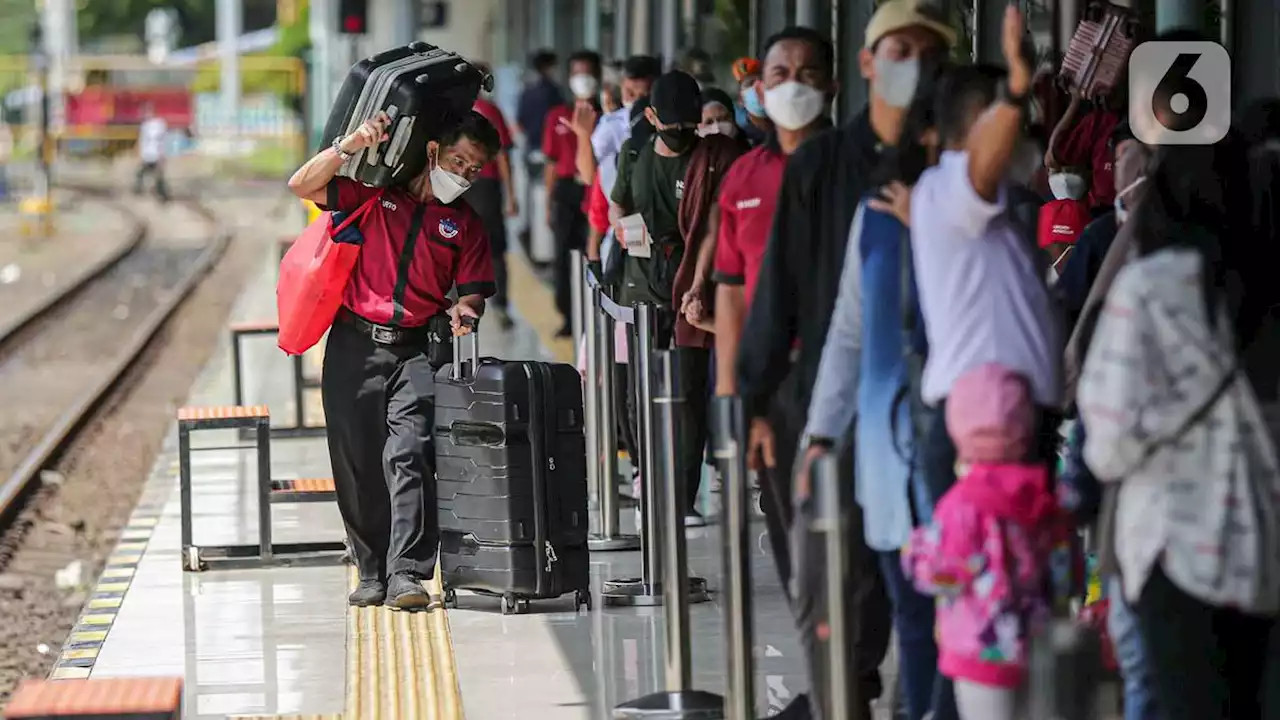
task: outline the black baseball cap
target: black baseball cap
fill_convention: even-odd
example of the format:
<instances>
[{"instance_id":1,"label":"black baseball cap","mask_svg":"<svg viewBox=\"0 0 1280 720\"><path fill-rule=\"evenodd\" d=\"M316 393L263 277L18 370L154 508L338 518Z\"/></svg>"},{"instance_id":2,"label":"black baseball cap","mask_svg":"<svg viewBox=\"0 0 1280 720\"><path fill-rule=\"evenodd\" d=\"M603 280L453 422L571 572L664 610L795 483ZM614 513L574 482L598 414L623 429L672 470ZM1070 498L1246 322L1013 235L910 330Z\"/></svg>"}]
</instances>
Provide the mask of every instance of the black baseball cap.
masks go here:
<instances>
[{"instance_id":1,"label":"black baseball cap","mask_svg":"<svg viewBox=\"0 0 1280 720\"><path fill-rule=\"evenodd\" d=\"M702 97L697 81L684 71L674 70L659 77L651 90L650 103L662 125L696 125L700 122L702 113Z\"/></svg>"}]
</instances>

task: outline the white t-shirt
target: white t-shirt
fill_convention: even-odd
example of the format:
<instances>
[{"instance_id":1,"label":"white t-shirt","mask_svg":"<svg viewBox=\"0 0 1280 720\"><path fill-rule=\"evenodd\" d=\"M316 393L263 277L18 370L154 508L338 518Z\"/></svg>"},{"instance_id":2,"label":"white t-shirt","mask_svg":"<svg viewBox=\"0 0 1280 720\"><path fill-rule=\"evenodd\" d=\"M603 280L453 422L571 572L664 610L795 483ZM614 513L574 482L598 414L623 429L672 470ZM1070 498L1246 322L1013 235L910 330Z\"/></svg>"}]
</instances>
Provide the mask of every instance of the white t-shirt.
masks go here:
<instances>
[{"instance_id":1,"label":"white t-shirt","mask_svg":"<svg viewBox=\"0 0 1280 720\"><path fill-rule=\"evenodd\" d=\"M160 161L164 155L164 141L168 131L167 123L162 118L153 117L143 121L139 129L139 137L138 142L139 154L144 163L153 163Z\"/></svg>"},{"instance_id":2,"label":"white t-shirt","mask_svg":"<svg viewBox=\"0 0 1280 720\"><path fill-rule=\"evenodd\" d=\"M1042 406L1058 407L1062 393L1060 329L1043 276L1032 253L1030 242L1006 212L1005 190L993 204L980 197L969 182L967 152L944 151L938 165L925 171L913 188L911 200L911 230L914 267L929 346L922 382L922 397L930 405L948 396L953 382L962 374L985 363L999 363L1028 378L1035 401Z\"/></svg>"}]
</instances>

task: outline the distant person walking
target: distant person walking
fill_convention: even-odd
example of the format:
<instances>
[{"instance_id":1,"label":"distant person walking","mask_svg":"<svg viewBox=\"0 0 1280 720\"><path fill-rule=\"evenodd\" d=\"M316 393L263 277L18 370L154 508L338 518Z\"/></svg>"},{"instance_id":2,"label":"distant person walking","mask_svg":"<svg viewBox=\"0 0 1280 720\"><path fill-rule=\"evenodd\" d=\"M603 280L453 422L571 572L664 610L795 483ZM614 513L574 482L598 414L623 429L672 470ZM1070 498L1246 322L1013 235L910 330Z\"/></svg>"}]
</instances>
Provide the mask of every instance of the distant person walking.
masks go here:
<instances>
[{"instance_id":1,"label":"distant person walking","mask_svg":"<svg viewBox=\"0 0 1280 720\"><path fill-rule=\"evenodd\" d=\"M155 194L163 202L167 202L169 198L165 182L163 169L164 155L164 142L168 132L168 125L164 119L155 115L151 105L144 107L144 118L140 126L137 147L140 163L135 179L134 194L141 194L144 181L148 175L153 177Z\"/></svg>"}]
</instances>

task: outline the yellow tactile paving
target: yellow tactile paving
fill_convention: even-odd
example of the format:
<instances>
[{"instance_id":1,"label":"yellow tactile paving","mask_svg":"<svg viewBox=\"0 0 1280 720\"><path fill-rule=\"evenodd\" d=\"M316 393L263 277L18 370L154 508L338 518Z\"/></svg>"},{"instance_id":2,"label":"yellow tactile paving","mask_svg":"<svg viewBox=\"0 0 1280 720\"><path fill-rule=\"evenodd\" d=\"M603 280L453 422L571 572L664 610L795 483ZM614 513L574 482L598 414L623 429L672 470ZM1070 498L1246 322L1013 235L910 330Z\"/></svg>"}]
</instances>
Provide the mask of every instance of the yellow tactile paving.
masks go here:
<instances>
[{"instance_id":1,"label":"yellow tactile paving","mask_svg":"<svg viewBox=\"0 0 1280 720\"><path fill-rule=\"evenodd\" d=\"M574 362L575 349L571 340L555 336L561 325L560 315L556 308L553 290L536 275L528 259L520 253L507 253L509 275L508 288L511 307L519 308L521 317L535 330L541 342L558 362Z\"/></svg>"},{"instance_id":2,"label":"yellow tactile paving","mask_svg":"<svg viewBox=\"0 0 1280 720\"><path fill-rule=\"evenodd\" d=\"M343 714L296 714L294 715L278 715L274 716L260 715L237 715L229 716L231 720L343 720Z\"/></svg>"},{"instance_id":3,"label":"yellow tactile paving","mask_svg":"<svg viewBox=\"0 0 1280 720\"><path fill-rule=\"evenodd\" d=\"M418 612L399 612L386 607L366 608L349 608L347 616L347 675L345 720L394 720L398 718L414 718L424 720L463 720L463 714L455 661L446 611L438 605L429 610ZM433 598L443 595L437 578L426 585ZM352 568L349 585L354 590L357 578Z\"/></svg>"}]
</instances>

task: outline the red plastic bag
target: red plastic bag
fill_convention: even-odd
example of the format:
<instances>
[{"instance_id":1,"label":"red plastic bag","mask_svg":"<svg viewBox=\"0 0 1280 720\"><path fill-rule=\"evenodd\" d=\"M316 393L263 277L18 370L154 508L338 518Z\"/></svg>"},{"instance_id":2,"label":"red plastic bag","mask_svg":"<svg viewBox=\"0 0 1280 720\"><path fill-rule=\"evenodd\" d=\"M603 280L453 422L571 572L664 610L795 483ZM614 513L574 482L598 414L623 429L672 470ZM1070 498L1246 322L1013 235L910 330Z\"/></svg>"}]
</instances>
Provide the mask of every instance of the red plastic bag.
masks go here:
<instances>
[{"instance_id":1,"label":"red plastic bag","mask_svg":"<svg viewBox=\"0 0 1280 720\"><path fill-rule=\"evenodd\" d=\"M278 346L288 355L299 355L317 344L331 326L341 305L344 291L358 258L360 245L334 242L333 237L365 214L379 199L380 193L365 202L336 227L332 226L332 213L325 212L308 226L288 250L281 263L277 286Z\"/></svg>"}]
</instances>

